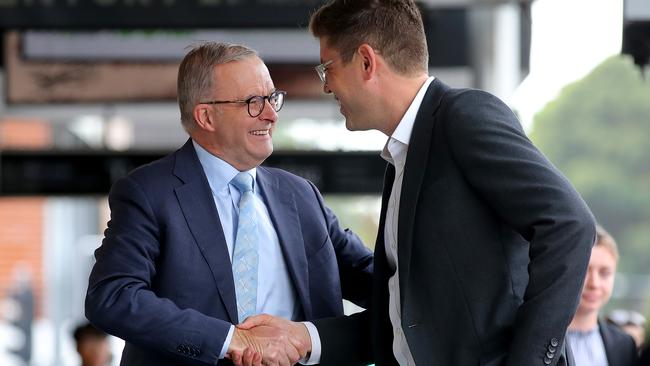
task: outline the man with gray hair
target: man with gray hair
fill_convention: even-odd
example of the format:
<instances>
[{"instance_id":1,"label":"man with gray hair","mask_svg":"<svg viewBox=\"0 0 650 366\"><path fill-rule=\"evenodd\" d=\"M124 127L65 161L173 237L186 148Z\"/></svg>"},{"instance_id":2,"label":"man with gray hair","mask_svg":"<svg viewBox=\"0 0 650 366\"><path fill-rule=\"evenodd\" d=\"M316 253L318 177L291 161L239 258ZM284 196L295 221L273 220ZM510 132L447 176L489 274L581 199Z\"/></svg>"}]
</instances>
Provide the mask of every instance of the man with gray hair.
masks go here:
<instances>
[{"instance_id":1,"label":"man with gray hair","mask_svg":"<svg viewBox=\"0 0 650 366\"><path fill-rule=\"evenodd\" d=\"M181 62L178 79L178 95L182 124L190 137L183 147L166 157L137 169L114 184L109 195L111 215L102 245L95 253L97 261L91 273L86 300L86 316L95 326L126 340L121 365L232 364L228 358L253 357L277 365L289 365L299 361L310 365L309 345L291 335L294 331L309 340L315 330L311 323L296 323L292 332L265 327L244 330L234 327L250 315L268 313L296 321L343 315L342 296L364 307L370 297L373 257L352 231L341 229L335 216L324 204L321 195L311 182L281 170L258 166L273 152L272 135L286 93L276 89L265 65L254 50L240 45L208 42L193 48Z\"/></svg>"}]
</instances>

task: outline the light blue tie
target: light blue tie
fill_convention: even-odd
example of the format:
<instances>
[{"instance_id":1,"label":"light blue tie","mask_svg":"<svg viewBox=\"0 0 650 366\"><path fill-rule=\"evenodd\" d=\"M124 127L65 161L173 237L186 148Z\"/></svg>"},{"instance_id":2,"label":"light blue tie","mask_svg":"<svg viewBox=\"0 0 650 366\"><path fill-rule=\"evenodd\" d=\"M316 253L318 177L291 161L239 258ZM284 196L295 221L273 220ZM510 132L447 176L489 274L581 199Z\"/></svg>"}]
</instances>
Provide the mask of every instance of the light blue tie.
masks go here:
<instances>
[{"instance_id":1,"label":"light blue tie","mask_svg":"<svg viewBox=\"0 0 650 366\"><path fill-rule=\"evenodd\" d=\"M253 178L248 172L239 172L231 182L241 193L241 197L239 203L239 217L232 262L232 266L235 288L238 311L239 323L243 322L247 317L256 314L258 271L258 242L257 219L254 208Z\"/></svg>"}]
</instances>

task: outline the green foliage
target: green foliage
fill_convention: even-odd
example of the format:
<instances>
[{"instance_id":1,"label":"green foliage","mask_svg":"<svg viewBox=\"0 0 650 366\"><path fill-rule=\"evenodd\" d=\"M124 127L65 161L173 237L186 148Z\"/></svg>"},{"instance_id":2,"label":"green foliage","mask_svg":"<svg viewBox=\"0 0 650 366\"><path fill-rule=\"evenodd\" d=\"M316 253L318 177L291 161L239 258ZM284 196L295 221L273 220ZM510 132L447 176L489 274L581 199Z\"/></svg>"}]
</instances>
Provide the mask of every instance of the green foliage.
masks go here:
<instances>
[{"instance_id":1,"label":"green foliage","mask_svg":"<svg viewBox=\"0 0 650 366\"><path fill-rule=\"evenodd\" d=\"M606 60L584 78L564 88L557 99L548 104L534 119L534 128L531 139L572 182L589 205L600 224L608 230L618 242L621 253L620 272L650 274L650 80L644 80L639 69L628 59L616 56Z\"/></svg>"},{"instance_id":2,"label":"green foliage","mask_svg":"<svg viewBox=\"0 0 650 366\"><path fill-rule=\"evenodd\" d=\"M325 203L336 214L342 228L349 228L361 238L364 244L372 250L374 249L379 219L379 214L381 203L381 197L377 195L369 195L365 196L357 195L342 195L329 194L324 197Z\"/></svg>"}]
</instances>

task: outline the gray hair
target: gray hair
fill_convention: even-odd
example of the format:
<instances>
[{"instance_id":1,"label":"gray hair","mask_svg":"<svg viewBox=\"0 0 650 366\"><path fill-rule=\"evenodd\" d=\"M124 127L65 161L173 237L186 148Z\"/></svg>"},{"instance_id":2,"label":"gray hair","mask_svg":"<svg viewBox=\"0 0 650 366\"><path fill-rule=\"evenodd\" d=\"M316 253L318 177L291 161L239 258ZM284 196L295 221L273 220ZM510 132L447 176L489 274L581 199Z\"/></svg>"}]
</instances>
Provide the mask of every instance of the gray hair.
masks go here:
<instances>
[{"instance_id":1,"label":"gray hair","mask_svg":"<svg viewBox=\"0 0 650 366\"><path fill-rule=\"evenodd\" d=\"M216 42L204 42L197 45L191 46L191 50L187 53L181 62L179 68L177 84L177 95L181 116L181 122L186 131L190 132L196 125L194 120L193 113L194 106L203 98L207 97L208 93L213 89L213 69L217 65L239 60L258 55L256 51L244 45Z\"/></svg>"}]
</instances>

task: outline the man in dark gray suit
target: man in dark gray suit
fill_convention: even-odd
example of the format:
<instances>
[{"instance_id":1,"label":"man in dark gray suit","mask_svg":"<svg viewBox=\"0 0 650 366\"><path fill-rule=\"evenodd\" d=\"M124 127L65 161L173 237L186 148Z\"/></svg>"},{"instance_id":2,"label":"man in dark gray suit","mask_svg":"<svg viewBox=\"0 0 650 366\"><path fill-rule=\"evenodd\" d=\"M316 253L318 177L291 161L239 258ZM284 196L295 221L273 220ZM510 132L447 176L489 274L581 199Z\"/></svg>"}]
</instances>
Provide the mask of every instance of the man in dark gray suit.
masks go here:
<instances>
[{"instance_id":1,"label":"man in dark gray suit","mask_svg":"<svg viewBox=\"0 0 650 366\"><path fill-rule=\"evenodd\" d=\"M529 142L513 112L499 99L483 91L453 89L428 74L428 51L420 12L412 0L334 0L323 6L311 17L310 30L320 41L321 64L316 68L324 84L324 92L334 94L349 130L379 130L389 137L381 157L388 161L375 257L372 310L354 316L315 321L323 347L316 350L323 365L347 364L472 366L479 365L539 366L566 364L564 335L576 308L595 234L593 217L583 200L556 168ZM283 326L288 323L265 315L250 320L244 327L260 324Z\"/></svg>"}]
</instances>

